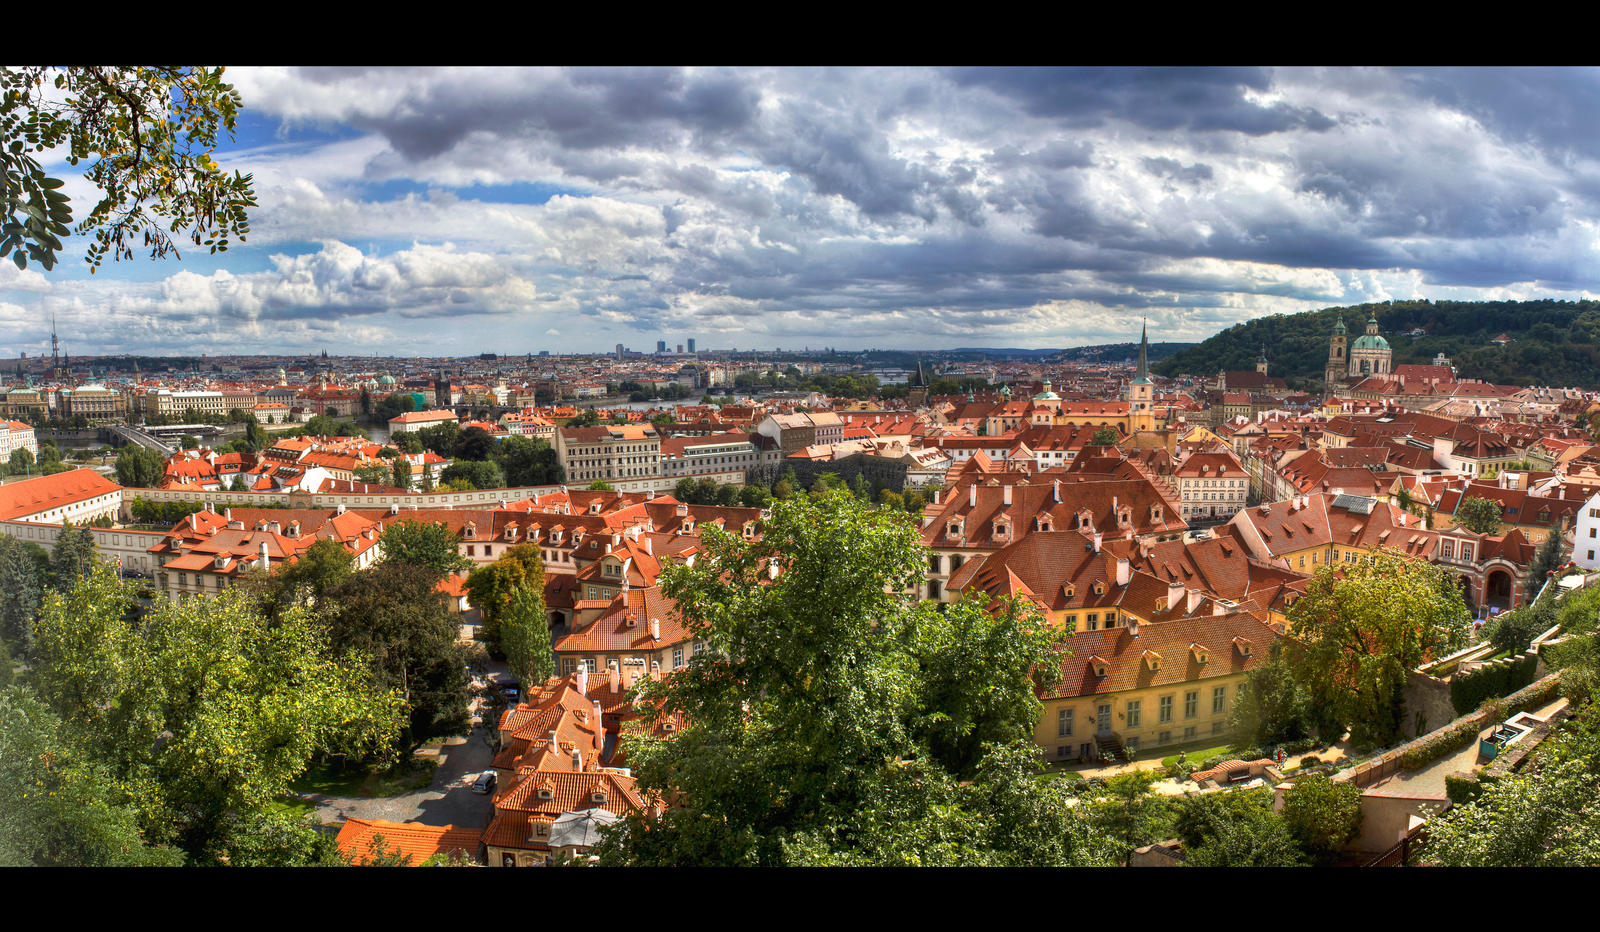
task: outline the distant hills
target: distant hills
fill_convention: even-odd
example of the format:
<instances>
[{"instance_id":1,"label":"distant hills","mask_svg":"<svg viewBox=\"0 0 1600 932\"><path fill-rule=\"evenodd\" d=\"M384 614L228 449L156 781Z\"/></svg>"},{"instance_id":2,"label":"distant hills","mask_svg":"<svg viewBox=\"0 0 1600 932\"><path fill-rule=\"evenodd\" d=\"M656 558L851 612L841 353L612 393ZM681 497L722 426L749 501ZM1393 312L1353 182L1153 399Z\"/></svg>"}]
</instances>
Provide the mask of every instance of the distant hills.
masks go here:
<instances>
[{"instance_id":1,"label":"distant hills","mask_svg":"<svg viewBox=\"0 0 1600 932\"><path fill-rule=\"evenodd\" d=\"M1061 361L1076 362L1115 361L1137 358L1139 345L1136 341L1127 343L1105 344L1064 349L1059 351ZM1147 356L1151 363L1200 345L1193 343L1167 342L1149 344Z\"/></svg>"},{"instance_id":2,"label":"distant hills","mask_svg":"<svg viewBox=\"0 0 1600 932\"><path fill-rule=\"evenodd\" d=\"M1461 376L1502 384L1600 387L1600 302L1541 300L1519 302L1420 301L1368 304L1265 317L1238 324L1153 366L1158 374L1210 376L1222 370L1253 370L1258 356L1265 346L1271 375L1284 377L1292 387L1313 388L1322 385L1331 332L1336 318L1343 317L1351 341L1363 333L1369 315L1375 315L1381 334L1392 347L1394 364L1430 364L1440 351L1449 357ZM1490 342L1503 333L1513 342L1499 347Z\"/></svg>"}]
</instances>

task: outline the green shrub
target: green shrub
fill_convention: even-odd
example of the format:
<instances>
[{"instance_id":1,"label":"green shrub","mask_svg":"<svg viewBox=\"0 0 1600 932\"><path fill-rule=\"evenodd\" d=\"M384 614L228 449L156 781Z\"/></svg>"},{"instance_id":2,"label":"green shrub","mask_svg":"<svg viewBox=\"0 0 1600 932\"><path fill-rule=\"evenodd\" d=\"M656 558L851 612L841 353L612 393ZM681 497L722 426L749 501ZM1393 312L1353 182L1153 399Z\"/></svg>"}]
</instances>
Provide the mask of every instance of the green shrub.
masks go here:
<instances>
[{"instance_id":1,"label":"green shrub","mask_svg":"<svg viewBox=\"0 0 1600 932\"><path fill-rule=\"evenodd\" d=\"M1474 799L1482 791L1478 779L1466 778L1452 774L1446 776L1445 786L1448 797L1454 805L1462 805Z\"/></svg>"},{"instance_id":2,"label":"green shrub","mask_svg":"<svg viewBox=\"0 0 1600 932\"><path fill-rule=\"evenodd\" d=\"M1496 663L1481 667L1468 673L1453 677L1450 686L1451 702L1458 715L1465 715L1479 708L1485 700L1505 697L1526 686L1533 681L1537 665L1537 655L1526 655L1506 663Z\"/></svg>"}]
</instances>

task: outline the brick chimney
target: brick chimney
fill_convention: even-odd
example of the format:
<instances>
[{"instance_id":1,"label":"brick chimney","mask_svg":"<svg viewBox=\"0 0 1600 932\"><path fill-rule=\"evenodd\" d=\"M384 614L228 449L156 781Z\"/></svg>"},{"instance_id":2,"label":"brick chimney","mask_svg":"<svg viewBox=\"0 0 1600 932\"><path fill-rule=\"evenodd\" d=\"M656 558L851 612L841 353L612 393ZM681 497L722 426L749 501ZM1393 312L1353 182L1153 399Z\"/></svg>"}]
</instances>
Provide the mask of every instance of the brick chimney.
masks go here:
<instances>
[{"instance_id":1,"label":"brick chimney","mask_svg":"<svg viewBox=\"0 0 1600 932\"><path fill-rule=\"evenodd\" d=\"M1176 610L1179 606L1184 597L1185 589L1182 583L1175 579L1168 582L1168 587L1167 602L1169 609Z\"/></svg>"}]
</instances>

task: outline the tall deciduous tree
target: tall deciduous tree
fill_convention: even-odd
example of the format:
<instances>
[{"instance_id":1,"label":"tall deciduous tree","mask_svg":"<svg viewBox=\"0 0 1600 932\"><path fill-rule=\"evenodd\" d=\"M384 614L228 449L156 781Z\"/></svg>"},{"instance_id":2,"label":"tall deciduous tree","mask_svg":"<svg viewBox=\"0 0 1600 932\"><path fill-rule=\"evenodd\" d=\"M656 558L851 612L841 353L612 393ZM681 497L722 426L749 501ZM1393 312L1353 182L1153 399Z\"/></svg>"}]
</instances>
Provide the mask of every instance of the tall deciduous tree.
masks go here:
<instances>
[{"instance_id":1,"label":"tall deciduous tree","mask_svg":"<svg viewBox=\"0 0 1600 932\"><path fill-rule=\"evenodd\" d=\"M225 590L214 598L195 598L179 604L159 602L145 613L133 612L133 592L104 566L99 566L66 595L51 593L35 627L38 661L32 678L77 744L90 748L139 809L142 829L154 843L175 843L199 863L215 863L227 856L233 835L265 812L320 751L383 755L391 749L403 701L399 694L375 689L360 659L334 657L320 626L301 610L291 610L269 623L243 591Z\"/></svg>"},{"instance_id":2,"label":"tall deciduous tree","mask_svg":"<svg viewBox=\"0 0 1600 932\"><path fill-rule=\"evenodd\" d=\"M537 545L524 543L509 548L494 563L475 569L468 577L466 587L470 603L480 611L483 621L483 638L496 650L503 650L501 626L502 618L514 595L520 588L538 594L541 616L543 612L543 572L542 551Z\"/></svg>"},{"instance_id":3,"label":"tall deciduous tree","mask_svg":"<svg viewBox=\"0 0 1600 932\"><path fill-rule=\"evenodd\" d=\"M183 862L182 853L172 848L147 846L139 827L139 812L121 797L114 780L82 750L68 744L60 719L37 697L19 687L0 688L0 797L7 801L0 809L0 866L174 866Z\"/></svg>"},{"instance_id":4,"label":"tall deciduous tree","mask_svg":"<svg viewBox=\"0 0 1600 932\"><path fill-rule=\"evenodd\" d=\"M408 564L424 569L434 582L459 569L468 569L473 564L459 553L456 535L443 523L426 522L405 519L388 525L381 540L384 553L383 562Z\"/></svg>"},{"instance_id":5,"label":"tall deciduous tree","mask_svg":"<svg viewBox=\"0 0 1600 932\"><path fill-rule=\"evenodd\" d=\"M997 637L1019 642L997 645L935 621L940 608L912 596L924 565L915 524L904 516L874 509L836 490L815 501L779 504L760 541L748 541L707 526L696 565L674 564L663 571L662 584L692 634L710 647L664 681L646 681L642 691L647 720L664 713L681 713L688 725L668 740L626 737L642 788L682 800L659 820L633 823L627 838L606 856L619 862L719 864L852 863L989 863L998 856L978 852L962 831L955 777L941 758L964 759L964 738L975 732L1002 746L1029 740L1035 724L1026 711L1032 689L1028 658L1035 656L1021 626L999 626ZM945 654L975 646L1004 666L982 671L984 683L954 685L965 661ZM941 715L952 720L948 728L931 728ZM974 770L981 770L986 756L979 750ZM975 700L986 687L997 695Z\"/></svg>"},{"instance_id":6,"label":"tall deciduous tree","mask_svg":"<svg viewBox=\"0 0 1600 932\"><path fill-rule=\"evenodd\" d=\"M156 451L137 445L130 445L122 449L118 454L115 466L117 481L125 487L138 488L154 488L161 480L164 469L164 463L161 457Z\"/></svg>"},{"instance_id":7,"label":"tall deciduous tree","mask_svg":"<svg viewBox=\"0 0 1600 932\"><path fill-rule=\"evenodd\" d=\"M525 684L541 683L554 674L554 666L549 625L545 616L542 574L536 584L521 583L515 587L508 603L500 614L499 623L500 642L510 673Z\"/></svg>"},{"instance_id":8,"label":"tall deciduous tree","mask_svg":"<svg viewBox=\"0 0 1600 932\"><path fill-rule=\"evenodd\" d=\"M1363 817L1360 800L1361 790L1351 782L1333 782L1322 774L1298 779L1286 794L1282 816L1290 832L1300 847L1315 864L1330 864L1359 835Z\"/></svg>"},{"instance_id":9,"label":"tall deciduous tree","mask_svg":"<svg viewBox=\"0 0 1600 932\"><path fill-rule=\"evenodd\" d=\"M402 738L409 747L434 737L459 734L468 729L468 680L457 644L458 624L447 608L446 596L436 590L434 581L407 564L385 563L348 575L328 589L318 614L327 624L332 647L371 658L371 667L378 688L399 690L408 703L408 720Z\"/></svg>"},{"instance_id":10,"label":"tall deciduous tree","mask_svg":"<svg viewBox=\"0 0 1600 932\"><path fill-rule=\"evenodd\" d=\"M1465 642L1470 616L1458 588L1441 568L1392 552L1378 552L1371 566L1364 562L1331 564L1320 569L1288 612L1292 637L1289 658L1294 677L1306 693L1323 735L1347 725L1356 744L1390 745L1400 734L1401 696L1408 670Z\"/></svg>"},{"instance_id":11,"label":"tall deciduous tree","mask_svg":"<svg viewBox=\"0 0 1600 932\"><path fill-rule=\"evenodd\" d=\"M1467 497L1456 507L1455 516L1460 525L1476 533L1490 535L1499 533L1502 513L1500 505L1495 501L1479 497Z\"/></svg>"}]
</instances>

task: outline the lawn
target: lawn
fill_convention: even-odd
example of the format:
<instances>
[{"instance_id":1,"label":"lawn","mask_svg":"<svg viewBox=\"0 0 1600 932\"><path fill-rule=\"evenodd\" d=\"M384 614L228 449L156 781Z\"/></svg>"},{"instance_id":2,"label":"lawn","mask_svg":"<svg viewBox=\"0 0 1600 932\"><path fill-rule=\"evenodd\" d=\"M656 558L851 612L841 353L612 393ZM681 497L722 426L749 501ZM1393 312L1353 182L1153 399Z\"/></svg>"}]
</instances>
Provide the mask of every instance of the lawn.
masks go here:
<instances>
[{"instance_id":1,"label":"lawn","mask_svg":"<svg viewBox=\"0 0 1600 932\"><path fill-rule=\"evenodd\" d=\"M427 787L431 783L438 764L437 759L412 758L388 768L377 769L362 765L331 762L313 765L290 785L293 792L301 796L315 794L348 797L385 797L398 795Z\"/></svg>"},{"instance_id":2,"label":"lawn","mask_svg":"<svg viewBox=\"0 0 1600 932\"><path fill-rule=\"evenodd\" d=\"M1187 762L1197 765L1204 761L1213 757L1228 755L1232 753L1231 745L1219 746L1179 751L1185 754ZM1162 767L1169 767L1176 763L1179 755L1175 754L1161 759Z\"/></svg>"}]
</instances>

